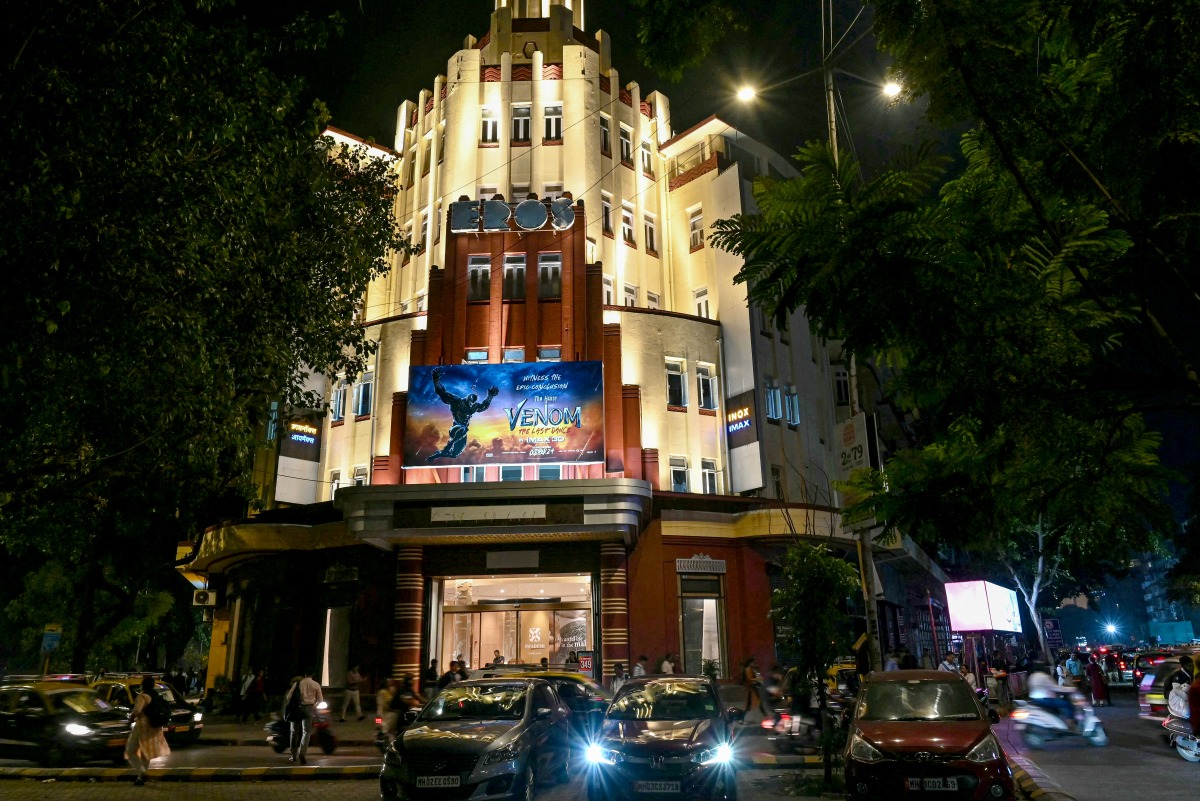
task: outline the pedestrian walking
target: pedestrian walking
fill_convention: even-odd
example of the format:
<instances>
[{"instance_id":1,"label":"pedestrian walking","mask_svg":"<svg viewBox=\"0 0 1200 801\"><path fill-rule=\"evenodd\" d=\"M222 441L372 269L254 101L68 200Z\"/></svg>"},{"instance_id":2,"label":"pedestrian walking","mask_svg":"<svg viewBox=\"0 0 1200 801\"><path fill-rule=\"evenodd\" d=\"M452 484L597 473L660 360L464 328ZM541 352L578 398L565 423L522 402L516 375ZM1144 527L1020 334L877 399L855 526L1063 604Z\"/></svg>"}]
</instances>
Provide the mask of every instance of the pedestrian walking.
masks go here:
<instances>
[{"instance_id":1,"label":"pedestrian walking","mask_svg":"<svg viewBox=\"0 0 1200 801\"><path fill-rule=\"evenodd\" d=\"M668 675L675 673L674 664L674 653L668 652L661 661L659 668L659 673Z\"/></svg>"},{"instance_id":2,"label":"pedestrian walking","mask_svg":"<svg viewBox=\"0 0 1200 801\"><path fill-rule=\"evenodd\" d=\"M339 722L345 722L346 716L352 703L355 708L358 720L362 721L365 717L362 711L360 693L363 678L359 670L359 665L351 666L346 677L346 688Z\"/></svg>"},{"instance_id":3,"label":"pedestrian walking","mask_svg":"<svg viewBox=\"0 0 1200 801\"><path fill-rule=\"evenodd\" d=\"M746 691L746 699L744 713L748 715L753 708L759 710L765 718L768 714L763 702L762 693L762 680L755 657L751 655L742 663L742 683Z\"/></svg>"},{"instance_id":4,"label":"pedestrian walking","mask_svg":"<svg viewBox=\"0 0 1200 801\"><path fill-rule=\"evenodd\" d=\"M313 670L306 670L301 678L295 681L285 696L283 717L291 724L291 755L288 761L306 765L306 754L313 727L317 704L324 702L321 685L312 678ZM298 696L298 712L289 712L288 708L294 696Z\"/></svg>"},{"instance_id":5,"label":"pedestrian walking","mask_svg":"<svg viewBox=\"0 0 1200 801\"><path fill-rule=\"evenodd\" d=\"M1084 671L1088 681L1091 695L1094 706L1103 706L1108 705L1109 699L1104 670L1097 661L1095 656L1091 655Z\"/></svg>"},{"instance_id":6,"label":"pedestrian walking","mask_svg":"<svg viewBox=\"0 0 1200 801\"><path fill-rule=\"evenodd\" d=\"M171 751L166 741L161 725L155 726L150 722L149 707L158 700L155 679L151 676L144 676L141 685L141 690L129 715L133 722L133 728L126 742L125 756L137 775L134 781L135 786L144 786L150 764L154 759L169 755Z\"/></svg>"},{"instance_id":7,"label":"pedestrian walking","mask_svg":"<svg viewBox=\"0 0 1200 801\"><path fill-rule=\"evenodd\" d=\"M958 658L957 653L953 652L949 652L943 660L938 666L938 670L953 673L959 673Z\"/></svg>"},{"instance_id":8,"label":"pedestrian walking","mask_svg":"<svg viewBox=\"0 0 1200 801\"><path fill-rule=\"evenodd\" d=\"M424 688L432 688L436 686L440 678L440 673L438 667L438 659L431 659L429 665L421 675L421 686Z\"/></svg>"},{"instance_id":9,"label":"pedestrian walking","mask_svg":"<svg viewBox=\"0 0 1200 801\"><path fill-rule=\"evenodd\" d=\"M900 670L900 664L897 655L894 653L887 653L884 668L884 672L891 672Z\"/></svg>"},{"instance_id":10,"label":"pedestrian walking","mask_svg":"<svg viewBox=\"0 0 1200 801\"><path fill-rule=\"evenodd\" d=\"M648 656L643 654L639 658L637 662L633 667L632 672L632 676L635 678L647 675L648 671Z\"/></svg>"},{"instance_id":11,"label":"pedestrian walking","mask_svg":"<svg viewBox=\"0 0 1200 801\"><path fill-rule=\"evenodd\" d=\"M610 689L614 696L615 696L623 685L629 678L625 671L623 663L619 662L614 664L614 674L610 682Z\"/></svg>"},{"instance_id":12,"label":"pedestrian walking","mask_svg":"<svg viewBox=\"0 0 1200 801\"><path fill-rule=\"evenodd\" d=\"M261 668L249 674L247 681L243 685L242 701L240 722L245 723L252 714L256 722L261 719L265 703L266 688L265 679L265 670Z\"/></svg>"},{"instance_id":13,"label":"pedestrian walking","mask_svg":"<svg viewBox=\"0 0 1200 801\"><path fill-rule=\"evenodd\" d=\"M436 682L437 689L440 690L459 680L459 663L456 661L451 661L447 671Z\"/></svg>"}]
</instances>

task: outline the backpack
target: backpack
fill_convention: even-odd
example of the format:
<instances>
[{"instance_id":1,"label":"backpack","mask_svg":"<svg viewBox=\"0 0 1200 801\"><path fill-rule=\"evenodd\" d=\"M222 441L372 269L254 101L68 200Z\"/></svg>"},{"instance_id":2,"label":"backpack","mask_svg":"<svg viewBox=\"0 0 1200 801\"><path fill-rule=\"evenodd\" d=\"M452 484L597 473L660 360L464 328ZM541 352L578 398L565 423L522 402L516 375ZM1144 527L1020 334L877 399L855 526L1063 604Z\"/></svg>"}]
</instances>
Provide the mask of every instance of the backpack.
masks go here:
<instances>
[{"instance_id":1,"label":"backpack","mask_svg":"<svg viewBox=\"0 0 1200 801\"><path fill-rule=\"evenodd\" d=\"M296 682L292 687L288 700L283 711L283 719L287 722L298 722L304 719L304 715L302 705L301 693L298 686L299 682Z\"/></svg>"},{"instance_id":2,"label":"backpack","mask_svg":"<svg viewBox=\"0 0 1200 801\"><path fill-rule=\"evenodd\" d=\"M169 704L157 691L152 690L146 693L151 699L143 711L151 727L160 728L165 727L169 725L171 720L171 708Z\"/></svg>"}]
</instances>

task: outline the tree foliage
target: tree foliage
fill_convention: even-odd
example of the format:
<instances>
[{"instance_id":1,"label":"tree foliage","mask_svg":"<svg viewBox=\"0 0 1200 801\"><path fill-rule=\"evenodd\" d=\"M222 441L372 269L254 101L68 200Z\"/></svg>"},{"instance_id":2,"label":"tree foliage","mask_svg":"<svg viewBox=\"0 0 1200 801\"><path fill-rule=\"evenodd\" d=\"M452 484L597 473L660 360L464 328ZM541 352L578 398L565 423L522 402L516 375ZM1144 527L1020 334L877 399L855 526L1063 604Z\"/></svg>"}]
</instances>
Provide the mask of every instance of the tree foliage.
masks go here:
<instances>
[{"instance_id":1,"label":"tree foliage","mask_svg":"<svg viewBox=\"0 0 1200 801\"><path fill-rule=\"evenodd\" d=\"M0 442L0 545L11 559L52 560L77 588L76 668L100 636L120 630L129 615L145 618L170 577L175 542L244 507L252 462L273 410L320 406L304 388L308 372L356 374L372 351L352 312L370 280L386 271L390 252L407 247L396 233L389 166L363 149L340 148L319 135L327 113L304 98L301 84L273 72L270 54L320 44L323 28L300 21L271 42L251 34L230 10L188 6L183 0L45 4L22 0L8 8L10 31L0 88L6 114L0 181L10 199L0 249L8 281L1 305L7 334L0 343L0 400L5 430Z\"/></svg>"}]
</instances>

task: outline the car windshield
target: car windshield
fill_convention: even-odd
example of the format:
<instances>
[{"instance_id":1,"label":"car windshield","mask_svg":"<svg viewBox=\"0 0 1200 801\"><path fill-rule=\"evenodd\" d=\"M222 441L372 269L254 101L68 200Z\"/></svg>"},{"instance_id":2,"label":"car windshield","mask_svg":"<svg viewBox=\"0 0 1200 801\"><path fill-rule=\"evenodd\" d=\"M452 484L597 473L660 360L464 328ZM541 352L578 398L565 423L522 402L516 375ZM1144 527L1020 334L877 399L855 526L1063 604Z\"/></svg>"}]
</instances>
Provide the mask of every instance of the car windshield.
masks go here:
<instances>
[{"instance_id":1,"label":"car windshield","mask_svg":"<svg viewBox=\"0 0 1200 801\"><path fill-rule=\"evenodd\" d=\"M98 693L90 689L74 688L52 691L46 694L54 708L69 710L82 714L108 711L114 708L110 704L101 699Z\"/></svg>"},{"instance_id":2,"label":"car windshield","mask_svg":"<svg viewBox=\"0 0 1200 801\"><path fill-rule=\"evenodd\" d=\"M166 684L160 682L155 685L156 692L165 700L170 704L175 704L177 701L174 691ZM139 686L138 688L134 688L135 695L141 691Z\"/></svg>"},{"instance_id":3,"label":"car windshield","mask_svg":"<svg viewBox=\"0 0 1200 801\"><path fill-rule=\"evenodd\" d=\"M715 717L718 713L717 701L711 688L706 683L663 680L653 682L622 692L611 705L607 714L608 719L623 720L672 721L699 719Z\"/></svg>"},{"instance_id":4,"label":"car windshield","mask_svg":"<svg viewBox=\"0 0 1200 801\"><path fill-rule=\"evenodd\" d=\"M500 684L449 686L433 699L420 714L418 720L428 722L471 719L476 720L519 720L524 716L529 685L506 683Z\"/></svg>"},{"instance_id":5,"label":"car windshield","mask_svg":"<svg viewBox=\"0 0 1200 801\"><path fill-rule=\"evenodd\" d=\"M967 684L961 681L913 680L869 683L856 717L861 720L894 721L977 720L981 717L978 705Z\"/></svg>"}]
</instances>

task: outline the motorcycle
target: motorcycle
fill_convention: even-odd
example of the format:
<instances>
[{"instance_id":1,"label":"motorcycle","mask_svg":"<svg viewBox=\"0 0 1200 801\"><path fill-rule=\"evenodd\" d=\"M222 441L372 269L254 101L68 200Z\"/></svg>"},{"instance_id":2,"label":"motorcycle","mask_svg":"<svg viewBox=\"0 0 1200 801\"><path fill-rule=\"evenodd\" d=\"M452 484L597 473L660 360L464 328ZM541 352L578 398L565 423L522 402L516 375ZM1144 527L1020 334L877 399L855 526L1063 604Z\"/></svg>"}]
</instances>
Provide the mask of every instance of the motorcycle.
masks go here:
<instances>
[{"instance_id":1,"label":"motorcycle","mask_svg":"<svg viewBox=\"0 0 1200 801\"><path fill-rule=\"evenodd\" d=\"M1161 724L1167 731L1170 745L1175 748L1179 755L1185 760L1193 763L1200 762L1200 740L1192 733L1191 720L1171 715Z\"/></svg>"},{"instance_id":2,"label":"motorcycle","mask_svg":"<svg viewBox=\"0 0 1200 801\"><path fill-rule=\"evenodd\" d=\"M1012 713L1013 727L1023 738L1026 745L1035 749L1042 748L1048 740L1083 736L1091 745L1099 747L1108 744L1108 738L1102 723L1096 715L1092 706L1084 700L1082 694L1074 693L1070 697L1077 726L1072 728L1069 721L1057 710L1040 705L1033 701L1015 700Z\"/></svg>"},{"instance_id":3,"label":"motorcycle","mask_svg":"<svg viewBox=\"0 0 1200 801\"><path fill-rule=\"evenodd\" d=\"M817 717L819 710L812 709L801 712L778 710L774 718L764 720L762 726L771 730L768 738L780 753L791 754L798 748L819 748L821 732Z\"/></svg>"},{"instance_id":4,"label":"motorcycle","mask_svg":"<svg viewBox=\"0 0 1200 801\"><path fill-rule=\"evenodd\" d=\"M310 742L314 741L324 754L332 754L336 748L337 741L335 736L332 732L332 717L326 702L322 701L316 707L312 722L312 732L310 736ZM276 753L282 753L290 748L291 744L290 724L281 718L274 718L263 727L268 734L266 741Z\"/></svg>"}]
</instances>

